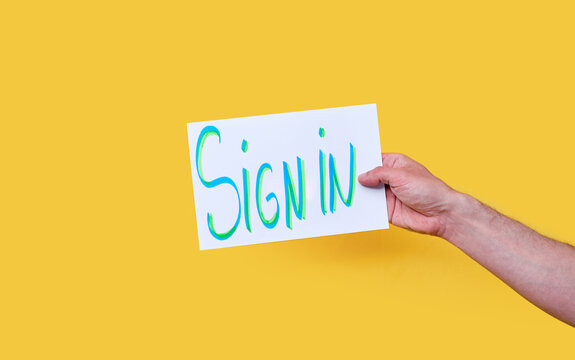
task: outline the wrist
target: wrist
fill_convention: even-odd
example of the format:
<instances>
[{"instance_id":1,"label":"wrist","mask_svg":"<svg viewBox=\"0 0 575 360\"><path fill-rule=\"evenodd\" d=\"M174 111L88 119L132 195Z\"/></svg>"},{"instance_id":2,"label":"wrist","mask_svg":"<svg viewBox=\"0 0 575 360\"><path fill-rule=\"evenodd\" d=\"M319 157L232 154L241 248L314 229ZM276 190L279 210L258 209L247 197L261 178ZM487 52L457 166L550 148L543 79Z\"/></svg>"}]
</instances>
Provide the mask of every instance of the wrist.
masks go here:
<instances>
[{"instance_id":1,"label":"wrist","mask_svg":"<svg viewBox=\"0 0 575 360\"><path fill-rule=\"evenodd\" d=\"M486 206L484 205L473 197L467 194L455 191L450 201L450 203L443 215L442 224L443 222L443 230L440 236L451 243L457 245L458 239L464 237L466 232L473 231L476 224L484 215Z\"/></svg>"}]
</instances>

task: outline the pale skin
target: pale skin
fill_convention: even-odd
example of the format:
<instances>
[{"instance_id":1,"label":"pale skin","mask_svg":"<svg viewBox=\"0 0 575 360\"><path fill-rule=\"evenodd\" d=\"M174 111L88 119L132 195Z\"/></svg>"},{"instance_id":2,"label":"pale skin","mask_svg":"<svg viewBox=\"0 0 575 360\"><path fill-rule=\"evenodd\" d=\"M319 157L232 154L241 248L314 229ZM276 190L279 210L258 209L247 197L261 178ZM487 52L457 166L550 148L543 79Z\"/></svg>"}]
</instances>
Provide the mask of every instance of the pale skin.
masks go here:
<instances>
[{"instance_id":1,"label":"pale skin","mask_svg":"<svg viewBox=\"0 0 575 360\"><path fill-rule=\"evenodd\" d=\"M358 180L362 185L371 187L385 184L389 220L394 225L421 233L439 236L457 247L507 284L523 297L549 314L575 327L575 247L546 237L526 226L497 212L469 195L458 192L433 175L422 165L402 154L387 153L382 155L382 165L359 176Z\"/></svg>"}]
</instances>

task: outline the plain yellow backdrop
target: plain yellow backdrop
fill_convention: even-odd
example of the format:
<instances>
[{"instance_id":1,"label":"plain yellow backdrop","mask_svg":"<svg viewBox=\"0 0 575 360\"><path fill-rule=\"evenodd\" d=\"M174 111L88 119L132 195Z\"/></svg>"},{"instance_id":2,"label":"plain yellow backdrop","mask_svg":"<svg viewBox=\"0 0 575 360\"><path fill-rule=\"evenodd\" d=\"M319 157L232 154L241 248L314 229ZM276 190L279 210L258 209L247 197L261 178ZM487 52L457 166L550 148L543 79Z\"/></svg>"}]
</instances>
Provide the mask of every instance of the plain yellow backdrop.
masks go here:
<instances>
[{"instance_id":1,"label":"plain yellow backdrop","mask_svg":"<svg viewBox=\"0 0 575 360\"><path fill-rule=\"evenodd\" d=\"M574 211L574 57L575 13L572 1L262 1L213 2L133 1L7 1L0 4L0 136L1 158L0 235L0 359L468 359L573 359L574 330L539 310L445 241L397 229L199 252L186 129L187 122L371 103L377 103L383 151L403 152L420 161L455 188L474 196L545 234L575 244Z\"/></svg>"}]
</instances>

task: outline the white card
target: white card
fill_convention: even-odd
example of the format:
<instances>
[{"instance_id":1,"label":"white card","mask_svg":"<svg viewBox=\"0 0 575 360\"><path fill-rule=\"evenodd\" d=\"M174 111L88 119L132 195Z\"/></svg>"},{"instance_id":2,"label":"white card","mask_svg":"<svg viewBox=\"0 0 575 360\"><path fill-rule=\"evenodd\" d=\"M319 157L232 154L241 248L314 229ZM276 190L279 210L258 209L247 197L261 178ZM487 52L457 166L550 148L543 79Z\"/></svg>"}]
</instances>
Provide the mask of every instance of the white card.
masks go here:
<instances>
[{"instance_id":1,"label":"white card","mask_svg":"<svg viewBox=\"0 0 575 360\"><path fill-rule=\"evenodd\" d=\"M201 250L313 237L389 228L384 189L365 188L357 182L358 175L382 164L376 104L362 105L191 123L187 123L199 244Z\"/></svg>"}]
</instances>

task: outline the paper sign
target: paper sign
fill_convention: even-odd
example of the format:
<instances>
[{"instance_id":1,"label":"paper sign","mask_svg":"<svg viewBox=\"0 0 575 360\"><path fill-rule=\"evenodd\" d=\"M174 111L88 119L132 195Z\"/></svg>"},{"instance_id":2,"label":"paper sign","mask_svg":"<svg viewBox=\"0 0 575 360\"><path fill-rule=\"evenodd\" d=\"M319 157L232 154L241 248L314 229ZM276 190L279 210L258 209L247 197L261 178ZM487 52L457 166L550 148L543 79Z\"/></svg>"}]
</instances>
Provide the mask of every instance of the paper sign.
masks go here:
<instances>
[{"instance_id":1,"label":"paper sign","mask_svg":"<svg viewBox=\"0 0 575 360\"><path fill-rule=\"evenodd\" d=\"M388 228L388 221L385 190L362 187L356 180L359 174L381 165L380 144L376 104L363 105L201 122L187 123L198 234L200 250L373 230Z\"/></svg>"}]
</instances>

